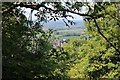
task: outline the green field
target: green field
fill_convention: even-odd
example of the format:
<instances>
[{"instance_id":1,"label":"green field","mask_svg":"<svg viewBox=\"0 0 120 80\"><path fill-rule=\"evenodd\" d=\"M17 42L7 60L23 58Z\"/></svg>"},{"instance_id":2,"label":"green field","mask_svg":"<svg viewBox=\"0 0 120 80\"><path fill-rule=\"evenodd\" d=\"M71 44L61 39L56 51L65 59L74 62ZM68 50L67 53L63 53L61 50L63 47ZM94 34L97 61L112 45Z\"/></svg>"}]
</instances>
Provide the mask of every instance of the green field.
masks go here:
<instances>
[{"instance_id":1,"label":"green field","mask_svg":"<svg viewBox=\"0 0 120 80\"><path fill-rule=\"evenodd\" d=\"M54 37L61 39L66 39L75 38L79 38L85 35L85 33L84 29L78 28L74 28L72 29L68 29L62 30L58 30L55 32L54 33Z\"/></svg>"}]
</instances>

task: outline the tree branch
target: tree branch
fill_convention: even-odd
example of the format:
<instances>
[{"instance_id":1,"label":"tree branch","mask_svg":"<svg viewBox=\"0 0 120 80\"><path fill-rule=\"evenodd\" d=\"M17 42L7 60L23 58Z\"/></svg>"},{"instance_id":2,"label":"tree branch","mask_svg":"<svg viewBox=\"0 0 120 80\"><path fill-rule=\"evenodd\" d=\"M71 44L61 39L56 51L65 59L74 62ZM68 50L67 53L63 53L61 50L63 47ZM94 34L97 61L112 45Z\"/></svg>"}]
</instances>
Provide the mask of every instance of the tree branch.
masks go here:
<instances>
[{"instance_id":1,"label":"tree branch","mask_svg":"<svg viewBox=\"0 0 120 80\"><path fill-rule=\"evenodd\" d=\"M106 39L108 38L104 36L106 35L102 34L102 31L101 33L100 29L96 20L94 16L92 15L79 13L76 12L68 9L59 9L55 10L45 6L46 5L40 4L34 4L36 5L32 4L34 5L23 3L18 3L20 4L16 4L12 7L7 10L3 11L2 14L3 14L10 11L16 7L20 6L21 7L31 8L31 9L35 10L39 10L40 7L44 7L44 8L54 12L58 12L63 11L68 12L79 15L80 16L86 16L90 17L94 20L97 30L98 33L107 41L110 45L111 46L120 54L119 48L118 50L108 39Z\"/></svg>"},{"instance_id":2,"label":"tree branch","mask_svg":"<svg viewBox=\"0 0 120 80\"><path fill-rule=\"evenodd\" d=\"M97 28L97 32L107 41L110 45L111 46L120 54L119 48L118 50L110 41L109 41L107 37L106 38L104 34L102 34L102 31L101 33L100 29L97 22L95 18L93 17L95 24Z\"/></svg>"}]
</instances>

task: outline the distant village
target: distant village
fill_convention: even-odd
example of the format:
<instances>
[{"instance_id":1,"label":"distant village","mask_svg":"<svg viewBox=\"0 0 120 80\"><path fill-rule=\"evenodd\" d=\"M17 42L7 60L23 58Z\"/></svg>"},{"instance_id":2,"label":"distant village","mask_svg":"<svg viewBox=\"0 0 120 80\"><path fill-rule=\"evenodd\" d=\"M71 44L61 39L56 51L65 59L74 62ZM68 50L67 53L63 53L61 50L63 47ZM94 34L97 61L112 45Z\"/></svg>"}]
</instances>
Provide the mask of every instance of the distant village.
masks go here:
<instances>
[{"instance_id":1,"label":"distant village","mask_svg":"<svg viewBox=\"0 0 120 80\"><path fill-rule=\"evenodd\" d=\"M54 39L53 38L52 43L54 48L62 48L67 42L68 44L69 39L56 39L58 38ZM88 40L92 37L90 36L86 36L85 39Z\"/></svg>"},{"instance_id":2,"label":"distant village","mask_svg":"<svg viewBox=\"0 0 120 80\"><path fill-rule=\"evenodd\" d=\"M53 42L53 47L56 48L60 48L64 46L64 44L66 44L67 43L69 39L60 39L62 40L58 39L55 39Z\"/></svg>"}]
</instances>

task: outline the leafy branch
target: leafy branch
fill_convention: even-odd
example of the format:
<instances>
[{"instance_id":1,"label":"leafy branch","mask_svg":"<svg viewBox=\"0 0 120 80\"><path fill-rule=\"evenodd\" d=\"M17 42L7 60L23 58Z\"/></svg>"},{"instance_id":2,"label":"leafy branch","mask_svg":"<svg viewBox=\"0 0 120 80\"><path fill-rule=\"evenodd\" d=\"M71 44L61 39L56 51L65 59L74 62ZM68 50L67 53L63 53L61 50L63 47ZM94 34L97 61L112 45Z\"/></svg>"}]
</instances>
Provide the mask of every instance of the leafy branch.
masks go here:
<instances>
[{"instance_id":1,"label":"leafy branch","mask_svg":"<svg viewBox=\"0 0 120 80\"><path fill-rule=\"evenodd\" d=\"M114 44L111 43L105 35L101 32L100 27L99 27L97 22L95 16L87 14L84 14L77 12L67 9L56 9L56 10L48 7L43 4L30 4L24 3L20 2L22 3L16 4L12 7L8 9L3 11L2 14L12 11L12 9L14 9L16 7L20 6L21 7L30 8L34 10L40 10L38 9L42 7L45 8L47 10L53 11L53 13L57 13L61 11L62 12L68 12L79 15L80 16L85 16L89 17L93 19L97 29L97 32L109 43L111 47L113 47L120 55L120 53L119 49L116 48ZM98 16L99 16L99 15L98 14ZM97 17L97 16L96 15L96 17Z\"/></svg>"}]
</instances>

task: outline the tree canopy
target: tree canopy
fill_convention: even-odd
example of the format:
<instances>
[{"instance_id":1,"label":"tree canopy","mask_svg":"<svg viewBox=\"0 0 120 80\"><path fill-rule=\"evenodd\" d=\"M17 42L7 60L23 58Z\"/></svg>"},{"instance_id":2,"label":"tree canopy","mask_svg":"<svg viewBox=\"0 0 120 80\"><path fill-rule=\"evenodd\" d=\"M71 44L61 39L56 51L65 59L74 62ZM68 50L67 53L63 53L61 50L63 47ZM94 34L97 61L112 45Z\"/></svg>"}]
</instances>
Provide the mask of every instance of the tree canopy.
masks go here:
<instances>
[{"instance_id":1,"label":"tree canopy","mask_svg":"<svg viewBox=\"0 0 120 80\"><path fill-rule=\"evenodd\" d=\"M34 80L55 80L62 79L62 80L70 78L77 78L75 79L84 78L97 79L102 78L106 78L119 79L120 77L120 41L120 23L119 16L120 18L119 9L120 11L118 4L120 3L101 2L92 4L90 3L74 2L75 3L65 2L64 4L61 2L44 2L40 3L34 2L5 2L3 3L2 4L2 36L2 50L3 54L2 56L3 64L2 62L3 68L3 73L2 71L3 76L3 80L9 79L10 80L16 79L17 80L27 80L25 79ZM75 23L67 17L75 18L73 16L68 13L78 14L76 15L83 16L86 26L86 36L90 36L92 38L86 39L85 38L79 39L71 39L67 44L63 46L63 48L58 49L54 49L50 41L53 32L54 31L50 30L46 33L43 29L43 25L40 24L43 22L48 22L52 20L56 21L57 20L61 19L65 22L66 26L74 25ZM37 21L33 22L32 20L28 20L24 14L24 10L21 10L22 7L29 8L31 9L31 15L34 10L35 10L39 11L34 15L37 16ZM81 13L81 9L82 6L87 6L86 13Z\"/></svg>"}]
</instances>

